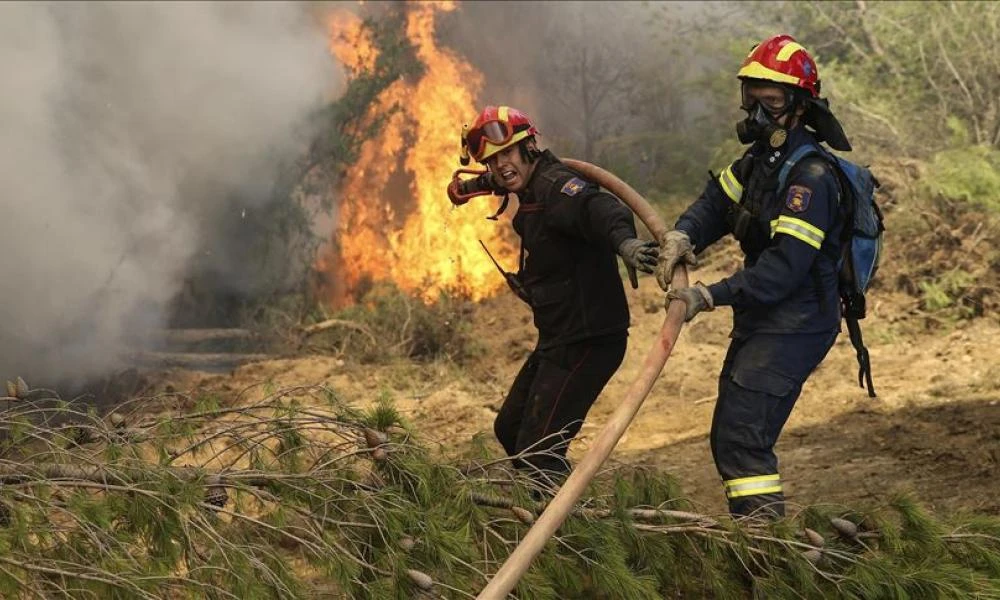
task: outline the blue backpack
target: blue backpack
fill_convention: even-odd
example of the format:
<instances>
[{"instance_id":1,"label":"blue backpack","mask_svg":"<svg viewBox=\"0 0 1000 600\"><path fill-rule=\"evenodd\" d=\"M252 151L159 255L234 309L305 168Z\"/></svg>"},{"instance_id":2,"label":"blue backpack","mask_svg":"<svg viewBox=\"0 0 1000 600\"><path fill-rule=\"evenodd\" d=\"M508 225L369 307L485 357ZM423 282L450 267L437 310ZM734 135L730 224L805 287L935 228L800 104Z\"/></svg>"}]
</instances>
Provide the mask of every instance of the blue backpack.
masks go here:
<instances>
[{"instance_id":1,"label":"blue backpack","mask_svg":"<svg viewBox=\"0 0 1000 600\"><path fill-rule=\"evenodd\" d=\"M816 145L806 144L795 149L785 162L779 174L779 190L784 189L787 178L795 164L807 156L820 155L830 163L836 173L847 220L842 231L841 244L842 255L837 258L839 273L839 293L842 305L842 313L846 322L851 341L856 351L859 364L859 384L863 389L867 383L868 395L875 398L868 350L864 345L858 321L866 316L866 293L877 272L882 253L884 225L883 215L875 200L875 191L881 185L869 169L835 155Z\"/></svg>"}]
</instances>

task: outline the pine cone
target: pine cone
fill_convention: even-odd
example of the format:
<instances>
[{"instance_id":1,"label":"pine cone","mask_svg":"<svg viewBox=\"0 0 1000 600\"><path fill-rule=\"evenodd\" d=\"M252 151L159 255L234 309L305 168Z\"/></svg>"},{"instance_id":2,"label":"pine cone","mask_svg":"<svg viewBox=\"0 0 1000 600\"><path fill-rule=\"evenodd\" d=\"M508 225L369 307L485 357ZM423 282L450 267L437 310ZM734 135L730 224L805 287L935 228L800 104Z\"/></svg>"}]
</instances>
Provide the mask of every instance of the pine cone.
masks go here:
<instances>
[{"instance_id":1,"label":"pine cone","mask_svg":"<svg viewBox=\"0 0 1000 600\"><path fill-rule=\"evenodd\" d=\"M220 485L214 485L205 488L204 497L204 502L213 506L219 509L224 508L228 502L229 498L227 489Z\"/></svg>"},{"instance_id":2,"label":"pine cone","mask_svg":"<svg viewBox=\"0 0 1000 600\"><path fill-rule=\"evenodd\" d=\"M430 576L423 572L412 569L408 569L406 572L409 577L418 588L426 591L432 589L434 582Z\"/></svg>"},{"instance_id":3,"label":"pine cone","mask_svg":"<svg viewBox=\"0 0 1000 600\"><path fill-rule=\"evenodd\" d=\"M92 442L96 439L90 428L86 426L73 427L69 436L72 444L78 446Z\"/></svg>"},{"instance_id":4,"label":"pine cone","mask_svg":"<svg viewBox=\"0 0 1000 600\"><path fill-rule=\"evenodd\" d=\"M383 432L368 428L364 428L364 434L365 440L369 448L374 448L388 442L388 436Z\"/></svg>"},{"instance_id":5,"label":"pine cone","mask_svg":"<svg viewBox=\"0 0 1000 600\"><path fill-rule=\"evenodd\" d=\"M857 539L858 535L858 527L852 522L845 519L837 518L831 518L830 522L834 529L844 538L852 541Z\"/></svg>"},{"instance_id":6,"label":"pine cone","mask_svg":"<svg viewBox=\"0 0 1000 600\"><path fill-rule=\"evenodd\" d=\"M513 514L518 518L518 520L527 525L533 524L535 520L534 514L527 510L521 507L517 506L512 506L510 509Z\"/></svg>"},{"instance_id":7,"label":"pine cone","mask_svg":"<svg viewBox=\"0 0 1000 600\"><path fill-rule=\"evenodd\" d=\"M401 549L408 552L414 548L416 543L412 537L408 536L404 536L399 539L398 544Z\"/></svg>"},{"instance_id":8,"label":"pine cone","mask_svg":"<svg viewBox=\"0 0 1000 600\"><path fill-rule=\"evenodd\" d=\"M822 548L825 544L825 540L820 534L813 530L805 527L803 534L804 537L809 543L818 548Z\"/></svg>"},{"instance_id":9,"label":"pine cone","mask_svg":"<svg viewBox=\"0 0 1000 600\"><path fill-rule=\"evenodd\" d=\"M31 391L30 388L23 378L17 377L15 382L15 386L16 396L20 399L25 399Z\"/></svg>"}]
</instances>

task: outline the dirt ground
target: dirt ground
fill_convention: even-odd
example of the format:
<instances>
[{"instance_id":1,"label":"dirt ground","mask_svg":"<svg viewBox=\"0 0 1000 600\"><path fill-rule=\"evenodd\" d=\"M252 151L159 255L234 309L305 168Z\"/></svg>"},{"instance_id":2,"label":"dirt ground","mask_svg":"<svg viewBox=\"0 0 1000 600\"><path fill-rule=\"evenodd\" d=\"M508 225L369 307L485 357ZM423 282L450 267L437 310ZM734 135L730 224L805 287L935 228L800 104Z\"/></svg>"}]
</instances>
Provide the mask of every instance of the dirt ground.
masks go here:
<instances>
[{"instance_id":1,"label":"dirt ground","mask_svg":"<svg viewBox=\"0 0 1000 600\"><path fill-rule=\"evenodd\" d=\"M1000 362L994 342L1000 339L1000 324L994 316L931 332L924 327L911 297L882 295L876 301L864 326L879 398L871 400L857 384L857 364L845 332L806 386L777 447L789 502L802 505L831 503L858 506L878 504L896 490L914 491L927 506L940 513L965 511L1000 515L996 478L1000 476ZM508 386L535 341L529 310L510 294L484 302L473 318L487 352L476 365L462 367L444 362L428 364L360 365L340 357L315 356L248 364L229 374L173 372L167 378L177 390L203 390L231 396L252 385L266 383L275 388L315 384L327 385L352 404L362 406L387 393L430 445L447 452L463 448L477 432L492 440L491 424ZM639 463L675 476L690 499L704 512L720 513L726 510L722 489L711 458L708 440L718 374L728 340L732 312L723 309L701 315L683 331L673 355L635 420L618 445L608 466ZM643 357L663 321L662 294L648 276L637 291L628 290L633 320L625 362L591 412L570 454L578 460L599 432L639 370ZM691 278L712 282L734 265L728 263L697 270Z\"/></svg>"}]
</instances>

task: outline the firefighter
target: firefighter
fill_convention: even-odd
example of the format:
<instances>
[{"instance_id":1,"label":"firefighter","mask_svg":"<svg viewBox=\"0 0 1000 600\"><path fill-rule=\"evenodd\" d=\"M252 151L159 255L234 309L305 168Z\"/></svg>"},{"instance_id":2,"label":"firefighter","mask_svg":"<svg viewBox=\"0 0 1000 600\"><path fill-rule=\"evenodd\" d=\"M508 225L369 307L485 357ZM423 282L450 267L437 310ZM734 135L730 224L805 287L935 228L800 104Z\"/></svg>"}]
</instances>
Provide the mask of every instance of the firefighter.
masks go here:
<instances>
[{"instance_id":1,"label":"firefighter","mask_svg":"<svg viewBox=\"0 0 1000 600\"><path fill-rule=\"evenodd\" d=\"M537 130L526 115L512 107L487 106L466 133L468 155L486 166L498 191L516 193L519 201L513 224L521 245L518 273L507 276L512 288L530 306L538 335L537 344L520 369L494 422L494 433L509 456L519 456L514 463L547 488L560 484L570 468L565 456L569 442L576 436L592 404L624 359L630 316L616 257L620 255L627 267L652 274L657 265L658 243L638 239L632 212L620 201L566 166L550 150L539 150L536 140Z\"/></svg>"},{"instance_id":2,"label":"firefighter","mask_svg":"<svg viewBox=\"0 0 1000 600\"><path fill-rule=\"evenodd\" d=\"M806 49L788 35L773 36L753 48L738 72L746 118L736 126L740 142L751 145L741 157L711 179L700 197L678 218L674 230L665 235L656 278L668 297L686 302L686 320L720 306L733 307L731 342L720 372L718 394L710 434L711 450L733 515L784 516L784 494L774 446L808 376L823 360L839 333L841 316L838 289L838 268L846 213L840 205L838 179L826 157L813 154L787 166L784 161L799 145L825 143L836 150L851 150L847 137L820 94L820 82L815 62ZM734 234L744 254L744 269L715 283L668 290L675 264L696 264L695 256L727 234ZM785 185L779 189L779 175L785 166Z\"/></svg>"}]
</instances>

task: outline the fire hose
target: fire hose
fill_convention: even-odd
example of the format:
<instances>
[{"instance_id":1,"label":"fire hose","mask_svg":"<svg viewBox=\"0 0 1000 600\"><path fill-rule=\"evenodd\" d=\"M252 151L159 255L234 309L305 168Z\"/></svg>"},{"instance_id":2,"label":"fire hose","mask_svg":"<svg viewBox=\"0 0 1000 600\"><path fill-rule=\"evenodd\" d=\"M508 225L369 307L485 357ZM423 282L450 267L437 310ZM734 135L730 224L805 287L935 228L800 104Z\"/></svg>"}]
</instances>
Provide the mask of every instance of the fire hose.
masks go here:
<instances>
[{"instance_id":1,"label":"fire hose","mask_svg":"<svg viewBox=\"0 0 1000 600\"><path fill-rule=\"evenodd\" d=\"M478 600L503 600L513 590L532 562L559 528L631 423L663 368L675 344L684 322L685 307L682 301L674 300L669 303L658 337L647 352L640 373L627 390L625 398L602 429L591 448L567 479L519 544L477 597ZM587 179L597 183L621 199L647 227L660 244L668 230L660 217L644 198L629 185L613 174L593 164L571 159L561 159L565 164ZM680 265L672 274L671 285L675 288L688 287L686 268Z\"/></svg>"}]
</instances>

